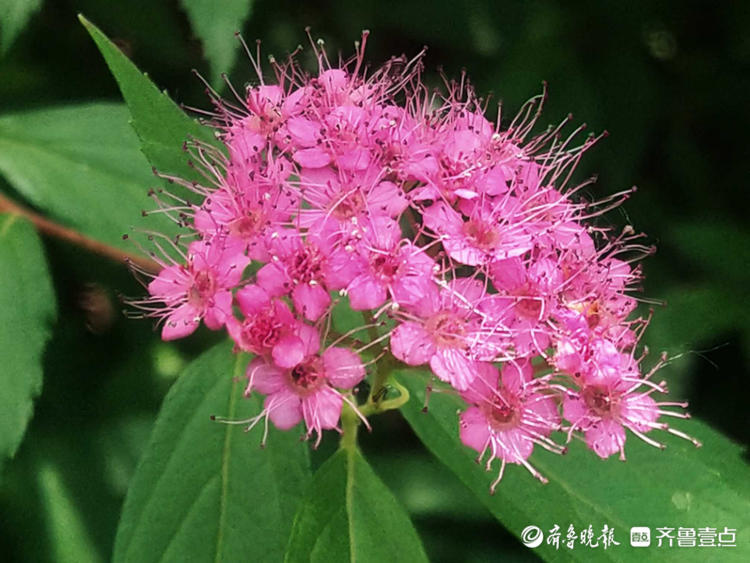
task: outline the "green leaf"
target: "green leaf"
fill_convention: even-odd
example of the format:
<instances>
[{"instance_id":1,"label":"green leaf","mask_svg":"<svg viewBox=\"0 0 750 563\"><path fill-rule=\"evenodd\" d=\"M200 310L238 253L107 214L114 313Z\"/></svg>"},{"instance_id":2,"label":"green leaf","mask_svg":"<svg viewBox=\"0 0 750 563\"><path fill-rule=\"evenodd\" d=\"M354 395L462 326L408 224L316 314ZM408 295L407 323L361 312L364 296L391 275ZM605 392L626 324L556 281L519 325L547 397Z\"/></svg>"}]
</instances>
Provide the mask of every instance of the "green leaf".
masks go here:
<instances>
[{"instance_id":1,"label":"green leaf","mask_svg":"<svg viewBox=\"0 0 750 563\"><path fill-rule=\"evenodd\" d=\"M494 523L487 511L477 503L473 494L442 464L437 464L432 456L427 452L406 451L401 455L395 455L390 448L382 448L376 453L372 451L368 452L367 459L373 468L413 518L426 519L449 519L479 522L489 520Z\"/></svg>"},{"instance_id":2,"label":"green leaf","mask_svg":"<svg viewBox=\"0 0 750 563\"><path fill-rule=\"evenodd\" d=\"M116 80L132 117L132 124L141 142L141 149L151 164L161 172L173 174L186 179L201 179L189 165L186 156L182 149L184 142L192 138L215 144L216 140L209 128L202 126L195 120L187 116L165 93L161 93L146 75L141 72L97 27L80 15L79 19L86 28L99 49Z\"/></svg>"},{"instance_id":3,"label":"green leaf","mask_svg":"<svg viewBox=\"0 0 750 563\"><path fill-rule=\"evenodd\" d=\"M21 441L33 409L33 399L40 393L42 384L42 352L51 335L50 326L56 315L55 299L41 243L33 227L19 216L0 214L0 309L2 316L0 327L0 355L3 365L0 373L0 469L7 458L14 455Z\"/></svg>"},{"instance_id":4,"label":"green leaf","mask_svg":"<svg viewBox=\"0 0 750 563\"><path fill-rule=\"evenodd\" d=\"M9 49L16 38L21 32L31 17L41 6L42 0L4 0L3 4L0 8L0 55L5 54Z\"/></svg>"},{"instance_id":5,"label":"green leaf","mask_svg":"<svg viewBox=\"0 0 750 563\"><path fill-rule=\"evenodd\" d=\"M86 528L84 519L65 484L60 469L51 463L44 461L36 474L43 507L47 518L47 526L50 537L49 543L53 551L52 558L55 562L66 563L81 563L102 561Z\"/></svg>"},{"instance_id":6,"label":"green leaf","mask_svg":"<svg viewBox=\"0 0 750 563\"><path fill-rule=\"evenodd\" d=\"M649 346L661 350L669 350L672 354L689 350L702 342L709 342L718 336L735 328L747 327L750 320L750 304L723 290L711 285L689 285L685 284L670 288L659 296L665 300L667 306L655 315L646 334Z\"/></svg>"},{"instance_id":7,"label":"green leaf","mask_svg":"<svg viewBox=\"0 0 750 563\"><path fill-rule=\"evenodd\" d=\"M339 334L344 334L354 330L368 323L362 312L353 310L350 305L348 296L341 296L337 295L333 297L334 301L334 305L332 311L332 328ZM364 341L369 341L369 334L367 330L359 330L352 333L352 338Z\"/></svg>"},{"instance_id":8,"label":"green leaf","mask_svg":"<svg viewBox=\"0 0 750 563\"><path fill-rule=\"evenodd\" d=\"M341 449L326 461L318 470L295 519L285 560L292 563L300 561L320 562L337 561L365 562L400 561L427 561L426 556L416 532L406 513L358 451Z\"/></svg>"},{"instance_id":9,"label":"green leaf","mask_svg":"<svg viewBox=\"0 0 750 563\"><path fill-rule=\"evenodd\" d=\"M211 82L216 87L221 86L221 73L229 73L235 61L239 44L233 33L240 30L252 11L253 0L224 0L220 2L213 0L181 0L182 5L186 12L191 25L195 33L202 41L205 55L211 65Z\"/></svg>"},{"instance_id":10,"label":"green leaf","mask_svg":"<svg viewBox=\"0 0 750 563\"><path fill-rule=\"evenodd\" d=\"M530 463L550 480L546 486L533 479L521 466L509 465L494 497L488 487L497 474L484 472L484 466L474 463L478 453L462 445L458 437L457 410L464 407L458 397L444 393L432 393L428 413L422 412L427 378L418 370L402 370L397 379L410 390L411 400L401 409L404 416L425 445L469 487L483 504L517 537L527 525L536 525L546 532L556 525L560 526L564 538L570 524L579 532L591 525L598 536L605 524L614 529L614 536L619 546L591 548L578 545L572 550L562 547L558 550L545 542L534 551L548 561L580 560L633 561L644 559L644 550L629 547L629 530L635 526L650 526L655 539L657 527L717 528L721 531L725 527L737 529L737 545L750 534L750 472L741 457L741 448L695 419L678 426L703 441L705 447L698 449L685 440L662 436L669 448L660 451L644 443L631 434L626 445L627 463L613 458L603 461L577 441L572 442L567 456L558 456L543 450L534 452ZM705 549L657 549L653 543L648 554L662 561L703 561L708 553ZM721 551L722 561L743 560L738 549L713 548Z\"/></svg>"},{"instance_id":11,"label":"green leaf","mask_svg":"<svg viewBox=\"0 0 750 563\"><path fill-rule=\"evenodd\" d=\"M269 431L268 448L260 449L263 423L247 434L241 426L221 424L210 420L211 415L226 416L233 419L250 417L261 410L261 399L256 396L244 400L241 377L247 362L247 356L234 357L229 342L215 347L190 364L172 388L164 402L149 443L129 489L115 541L114 561L277 561L281 560L298 503L309 480L310 473L307 446L294 431L285 432Z\"/></svg>"},{"instance_id":12,"label":"green leaf","mask_svg":"<svg viewBox=\"0 0 750 563\"><path fill-rule=\"evenodd\" d=\"M719 280L724 284L734 282L742 284L747 284L747 272L750 265L750 235L744 230L729 222L691 222L676 225L670 231L666 242L676 244L683 255L699 265L711 278Z\"/></svg>"},{"instance_id":13,"label":"green leaf","mask_svg":"<svg viewBox=\"0 0 750 563\"><path fill-rule=\"evenodd\" d=\"M131 232L134 225L170 234L177 233L177 226L164 215L156 214L144 221L140 213L155 206L147 194L154 181L149 165L139 150L138 140L128 125L128 113L123 104L98 103L24 112L0 117L0 170L14 188L31 202L57 219L96 240L131 251L135 250L132 243L122 240L122 235Z\"/></svg>"}]
</instances>

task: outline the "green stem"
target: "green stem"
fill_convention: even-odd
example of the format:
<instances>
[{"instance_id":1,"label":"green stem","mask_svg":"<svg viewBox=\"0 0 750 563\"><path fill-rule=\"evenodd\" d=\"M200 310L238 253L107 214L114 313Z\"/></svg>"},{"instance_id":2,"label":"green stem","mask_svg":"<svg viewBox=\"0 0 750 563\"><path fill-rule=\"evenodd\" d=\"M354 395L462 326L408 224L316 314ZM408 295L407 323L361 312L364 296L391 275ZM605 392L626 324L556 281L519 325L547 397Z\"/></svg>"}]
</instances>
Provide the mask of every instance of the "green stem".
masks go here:
<instances>
[{"instance_id":1,"label":"green stem","mask_svg":"<svg viewBox=\"0 0 750 563\"><path fill-rule=\"evenodd\" d=\"M409 401L410 396L408 390L399 383L394 378L390 378L388 385L392 386L399 392L398 396L391 399L381 400L374 400L373 397L378 395L371 394L366 403L360 409L361 414L366 417L375 414L381 413L390 410L394 410L399 408ZM386 387L384 383L381 388Z\"/></svg>"},{"instance_id":2,"label":"green stem","mask_svg":"<svg viewBox=\"0 0 750 563\"><path fill-rule=\"evenodd\" d=\"M392 355L390 353L386 353L375 365L375 373L369 396L366 404L369 405L378 402L373 400L374 397L378 397L382 394L394 367L394 363Z\"/></svg>"},{"instance_id":3,"label":"green stem","mask_svg":"<svg viewBox=\"0 0 750 563\"><path fill-rule=\"evenodd\" d=\"M364 417L399 408L409 401L409 391L401 385L391 376L396 366L396 362L391 354L387 353L375 363L373 381L367 401L363 405L359 405L357 413L347 402L343 404L341 416L342 433L339 448L352 452L356 450L358 428L360 423L360 415ZM372 314L368 311L363 313L366 323L371 325L368 330L371 342L380 337L379 332ZM395 388L400 395L390 399L384 399L388 387Z\"/></svg>"},{"instance_id":4,"label":"green stem","mask_svg":"<svg viewBox=\"0 0 750 563\"><path fill-rule=\"evenodd\" d=\"M386 353L376 365L376 370L373 383L366 403L360 408L360 412L365 416L399 408L409 400L409 393L407 389L399 384L392 376L396 363L392 355ZM399 396L391 399L381 399L386 391L387 385L395 388L399 391Z\"/></svg>"},{"instance_id":5,"label":"green stem","mask_svg":"<svg viewBox=\"0 0 750 563\"><path fill-rule=\"evenodd\" d=\"M348 403L344 402L341 415L342 429L342 436L340 442L340 448L351 452L356 450L358 428L360 423L359 417L349 405Z\"/></svg>"},{"instance_id":6,"label":"green stem","mask_svg":"<svg viewBox=\"0 0 750 563\"><path fill-rule=\"evenodd\" d=\"M383 392L393 366L392 358L389 354L385 354L375 365L375 371L373 381L366 405L373 405L373 397L379 397ZM377 327L371 326L369 330L370 341L374 341L379 335ZM374 324L374 319L371 312L366 311L362 314L368 324Z\"/></svg>"},{"instance_id":7,"label":"green stem","mask_svg":"<svg viewBox=\"0 0 750 563\"><path fill-rule=\"evenodd\" d=\"M371 311L363 311L363 317L367 325L372 325L368 327L368 334L371 342L375 341L380 335L378 331L376 326L371 326L375 324L375 320L373 316Z\"/></svg>"}]
</instances>

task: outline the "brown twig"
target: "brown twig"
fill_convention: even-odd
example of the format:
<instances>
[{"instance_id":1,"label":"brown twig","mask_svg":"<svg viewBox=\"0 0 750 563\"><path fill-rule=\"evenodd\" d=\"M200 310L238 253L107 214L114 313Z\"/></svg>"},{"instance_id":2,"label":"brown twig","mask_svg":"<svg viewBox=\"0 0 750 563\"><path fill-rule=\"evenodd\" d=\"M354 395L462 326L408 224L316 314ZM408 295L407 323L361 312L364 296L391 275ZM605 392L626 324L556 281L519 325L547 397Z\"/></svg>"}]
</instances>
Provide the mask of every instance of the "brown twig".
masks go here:
<instances>
[{"instance_id":1,"label":"brown twig","mask_svg":"<svg viewBox=\"0 0 750 563\"><path fill-rule=\"evenodd\" d=\"M158 273L161 268L155 261L149 258L123 251L88 237L76 231L54 222L24 207L0 193L0 212L7 212L19 215L30 221L41 233L64 240L94 253L122 263L131 263L141 269L151 273Z\"/></svg>"}]
</instances>

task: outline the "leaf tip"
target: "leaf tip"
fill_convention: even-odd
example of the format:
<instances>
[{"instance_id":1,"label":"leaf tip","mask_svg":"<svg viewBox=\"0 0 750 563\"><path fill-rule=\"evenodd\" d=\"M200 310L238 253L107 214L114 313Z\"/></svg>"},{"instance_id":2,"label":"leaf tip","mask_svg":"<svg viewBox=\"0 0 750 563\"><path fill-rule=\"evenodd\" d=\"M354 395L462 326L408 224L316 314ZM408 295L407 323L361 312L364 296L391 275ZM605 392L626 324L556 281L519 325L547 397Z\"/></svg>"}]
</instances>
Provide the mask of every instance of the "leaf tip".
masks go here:
<instances>
[{"instance_id":1,"label":"leaf tip","mask_svg":"<svg viewBox=\"0 0 750 563\"><path fill-rule=\"evenodd\" d=\"M79 12L77 15L77 18L81 24L85 27L90 30L95 27L83 14Z\"/></svg>"}]
</instances>

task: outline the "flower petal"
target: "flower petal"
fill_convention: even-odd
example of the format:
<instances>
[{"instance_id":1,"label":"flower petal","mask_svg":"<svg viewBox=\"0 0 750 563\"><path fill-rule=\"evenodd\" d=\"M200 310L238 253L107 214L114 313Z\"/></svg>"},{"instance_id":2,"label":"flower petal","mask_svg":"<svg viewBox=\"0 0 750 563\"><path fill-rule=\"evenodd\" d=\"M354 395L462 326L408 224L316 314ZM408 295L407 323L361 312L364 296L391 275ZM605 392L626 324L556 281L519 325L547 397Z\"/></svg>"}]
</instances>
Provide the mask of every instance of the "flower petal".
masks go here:
<instances>
[{"instance_id":1,"label":"flower petal","mask_svg":"<svg viewBox=\"0 0 750 563\"><path fill-rule=\"evenodd\" d=\"M319 284L312 284L303 283L295 287L292 293L292 299L296 310L302 313L305 318L310 321L316 321L325 311L331 302L330 294Z\"/></svg>"},{"instance_id":2,"label":"flower petal","mask_svg":"<svg viewBox=\"0 0 750 563\"><path fill-rule=\"evenodd\" d=\"M248 383L245 393L247 395L254 390L267 395L277 393L284 385L283 371L276 366L260 358L255 358L248 366L246 372Z\"/></svg>"},{"instance_id":3,"label":"flower petal","mask_svg":"<svg viewBox=\"0 0 750 563\"><path fill-rule=\"evenodd\" d=\"M329 153L319 148L316 147L297 150L293 156L294 161L306 168L312 169L325 167L331 163L331 157Z\"/></svg>"},{"instance_id":4,"label":"flower petal","mask_svg":"<svg viewBox=\"0 0 750 563\"><path fill-rule=\"evenodd\" d=\"M245 316L251 316L259 313L268 306L270 299L269 295L264 288L257 285L247 285L237 291L236 296L240 309Z\"/></svg>"},{"instance_id":5,"label":"flower petal","mask_svg":"<svg viewBox=\"0 0 750 563\"><path fill-rule=\"evenodd\" d=\"M332 429L336 428L339 420L343 401L341 395L329 387L322 387L315 393L303 398L301 408L303 417L309 431L314 430L318 432L323 429Z\"/></svg>"},{"instance_id":6,"label":"flower petal","mask_svg":"<svg viewBox=\"0 0 750 563\"><path fill-rule=\"evenodd\" d=\"M277 428L281 430L287 430L295 426L302 418L301 399L289 389L284 388L267 397L264 402L264 409L268 412L268 416Z\"/></svg>"},{"instance_id":7,"label":"flower petal","mask_svg":"<svg viewBox=\"0 0 750 563\"><path fill-rule=\"evenodd\" d=\"M449 383L457 390L462 391L467 389L476 376L478 362L469 359L459 350L450 348L446 348L437 351L432 357L430 361L430 366L434 374L440 379Z\"/></svg>"},{"instance_id":8,"label":"flower petal","mask_svg":"<svg viewBox=\"0 0 750 563\"><path fill-rule=\"evenodd\" d=\"M293 334L287 334L280 338L279 342L275 345L272 351L272 357L277 366L288 369L294 367L304 359L305 355L305 344L301 338Z\"/></svg>"},{"instance_id":9,"label":"flower petal","mask_svg":"<svg viewBox=\"0 0 750 563\"><path fill-rule=\"evenodd\" d=\"M353 387L363 379L365 375L365 369L358 355L352 351L344 348L336 347L332 347L327 349L322 356L326 372L326 376L330 383L335 387L345 389L349 389Z\"/></svg>"},{"instance_id":10,"label":"flower petal","mask_svg":"<svg viewBox=\"0 0 750 563\"><path fill-rule=\"evenodd\" d=\"M347 288L351 307L355 311L369 310L373 309L384 303L387 297L386 287L369 273L364 273L354 278Z\"/></svg>"},{"instance_id":11,"label":"flower petal","mask_svg":"<svg viewBox=\"0 0 750 563\"><path fill-rule=\"evenodd\" d=\"M465 445L481 453L485 448L490 437L490 432L488 422L479 409L475 407L470 407L460 415L459 429L461 442Z\"/></svg>"},{"instance_id":12,"label":"flower petal","mask_svg":"<svg viewBox=\"0 0 750 563\"><path fill-rule=\"evenodd\" d=\"M218 291L213 297L210 304L206 309L204 315L204 322L207 327L212 330L218 330L223 326L227 318L232 316L232 295L230 291Z\"/></svg>"},{"instance_id":13,"label":"flower petal","mask_svg":"<svg viewBox=\"0 0 750 563\"><path fill-rule=\"evenodd\" d=\"M586 443L598 456L604 459L617 452L623 450L626 437L624 428L617 422L613 420L601 420L592 426L585 434Z\"/></svg>"},{"instance_id":14,"label":"flower petal","mask_svg":"<svg viewBox=\"0 0 750 563\"><path fill-rule=\"evenodd\" d=\"M166 320L163 326L161 336L164 341L168 341L182 338L191 334L198 328L200 319L200 313L195 307L187 303L185 303L173 311Z\"/></svg>"},{"instance_id":15,"label":"flower petal","mask_svg":"<svg viewBox=\"0 0 750 563\"><path fill-rule=\"evenodd\" d=\"M412 322L404 322L395 328L391 335L390 342L392 352L395 357L409 365L415 366L427 363L435 353L436 347L429 335L420 324Z\"/></svg>"}]
</instances>

